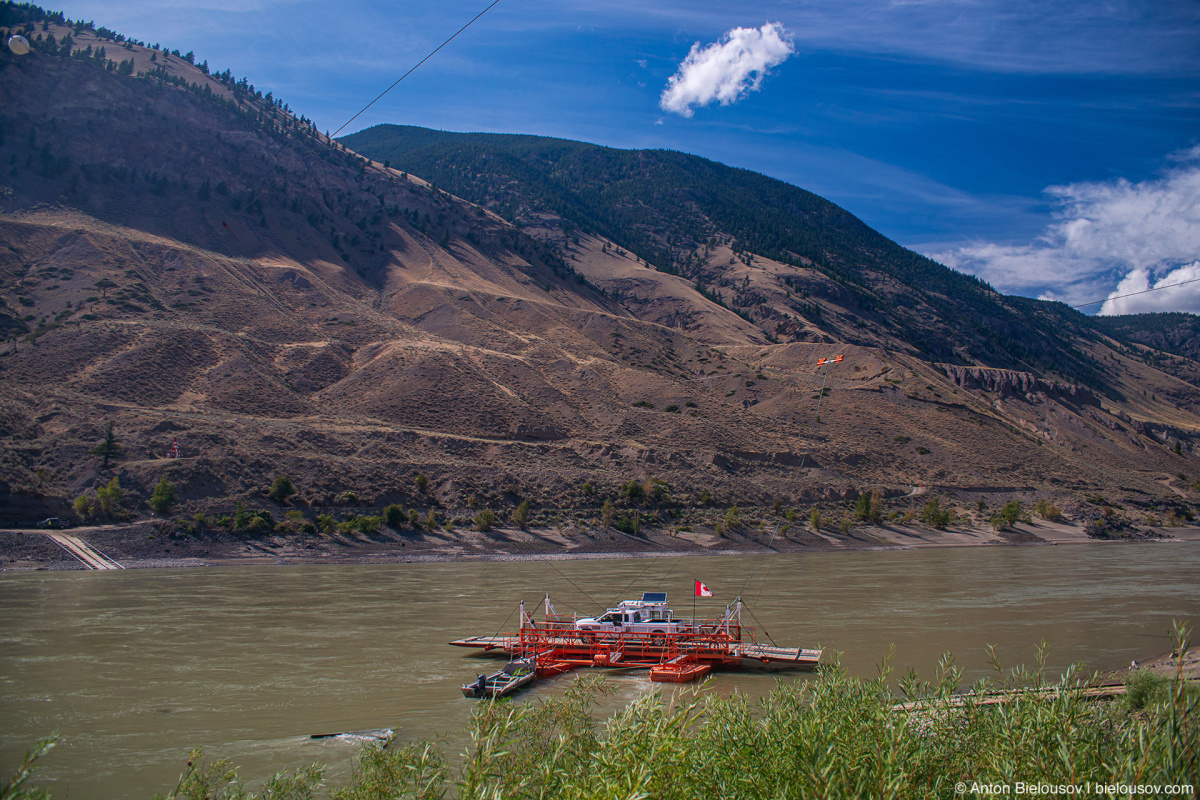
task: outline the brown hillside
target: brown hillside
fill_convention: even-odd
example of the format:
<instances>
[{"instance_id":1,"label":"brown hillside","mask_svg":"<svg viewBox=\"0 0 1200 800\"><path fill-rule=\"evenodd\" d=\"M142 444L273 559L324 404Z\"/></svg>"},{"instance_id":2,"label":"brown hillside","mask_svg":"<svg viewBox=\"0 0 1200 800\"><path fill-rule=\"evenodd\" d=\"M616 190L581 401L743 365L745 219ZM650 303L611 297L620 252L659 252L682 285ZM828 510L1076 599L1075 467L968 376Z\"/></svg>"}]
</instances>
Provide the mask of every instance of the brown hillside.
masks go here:
<instances>
[{"instance_id":1,"label":"brown hillside","mask_svg":"<svg viewBox=\"0 0 1200 800\"><path fill-rule=\"evenodd\" d=\"M894 498L923 483L964 499L1051 496L1074 502L1097 491L1135 511L1196 498L1174 476L1200 474L1192 444L1200 427L1194 388L1098 341L1094 356L1120 374L1121 402L1025 373L953 368L921 359L892 331L858 326L836 283L823 274L717 248L706 255L737 291L759 293L789 342L771 343L764 328L703 297L688 280L656 271L602 238L585 237L565 250L553 242L554 218L521 231L489 212L333 145L278 107L229 87L174 56L165 65L192 88L140 73L163 64L163 54L106 43L109 59L134 59L135 75L122 75L93 59L0 55L0 298L6 340L0 347L0 492L0 522L24 521L33 509L55 510L117 474L136 510L163 475L178 485L186 510L229 510L237 499L269 505L260 494L279 472L291 475L299 490L296 507L378 508L389 502L465 515L484 505L504 511L529 498L543 523L574 508L589 518L629 480L663 479L670 494L641 508L665 523L710 492L714 506L839 502L873 486ZM820 323L791 315L784 272L821 306ZM107 472L91 454L110 419L124 452ZM847 356L826 378L814 361L839 352ZM85 31L74 37L78 48L102 44ZM816 417L816 393L824 381L828 392ZM413 484L419 471L431 479L424 493ZM164 457L178 439L183 458ZM838 343L853 327L858 345Z\"/></svg>"}]
</instances>

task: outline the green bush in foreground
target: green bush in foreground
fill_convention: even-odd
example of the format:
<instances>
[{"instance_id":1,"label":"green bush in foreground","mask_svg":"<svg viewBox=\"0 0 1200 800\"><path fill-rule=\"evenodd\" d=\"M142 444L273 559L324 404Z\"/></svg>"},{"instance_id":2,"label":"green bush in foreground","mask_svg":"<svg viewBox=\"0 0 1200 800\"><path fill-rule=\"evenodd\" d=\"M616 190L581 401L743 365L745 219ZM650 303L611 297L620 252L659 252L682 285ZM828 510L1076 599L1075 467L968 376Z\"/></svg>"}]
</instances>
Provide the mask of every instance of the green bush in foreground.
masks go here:
<instances>
[{"instance_id":1,"label":"green bush in foreground","mask_svg":"<svg viewBox=\"0 0 1200 800\"><path fill-rule=\"evenodd\" d=\"M668 697L656 693L637 699L601 725L592 716L604 683L589 676L581 677L562 695L537 702L481 701L470 722L471 742L455 781L443 756L428 742L415 742L402 747L365 746L349 785L330 791L333 800L535 798L697 798L954 798L956 783L1007 784L1015 783L1168 785L1194 782L1200 767L1200 692L1182 682L1131 678L1134 700L1090 701L1074 668L1056 683L1044 682L1038 670L1019 669L977 682L970 693L958 695L960 674L949 655L941 660L935 682L922 684L912 672L899 682L903 693L917 708L901 708L889 686L887 661L876 680L853 679L836 662L808 681L782 681L769 696L754 702L739 694L725 698L684 690ZM323 779L318 766L275 776L260 795L247 795L227 762L202 765L196 755L170 798L311 798ZM990 692L1018 691L1018 698L1006 704L986 705Z\"/></svg>"}]
</instances>

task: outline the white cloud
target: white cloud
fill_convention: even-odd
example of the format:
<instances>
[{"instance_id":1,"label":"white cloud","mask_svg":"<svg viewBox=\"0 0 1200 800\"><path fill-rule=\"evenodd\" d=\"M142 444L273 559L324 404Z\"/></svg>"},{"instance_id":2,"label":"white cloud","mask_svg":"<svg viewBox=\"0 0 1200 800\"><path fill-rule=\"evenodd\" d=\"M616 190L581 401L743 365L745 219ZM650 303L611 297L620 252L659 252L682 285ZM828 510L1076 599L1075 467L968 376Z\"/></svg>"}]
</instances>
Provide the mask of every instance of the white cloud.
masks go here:
<instances>
[{"instance_id":1,"label":"white cloud","mask_svg":"<svg viewBox=\"0 0 1200 800\"><path fill-rule=\"evenodd\" d=\"M689 117L694 114L693 108L718 101L723 105L729 105L741 99L751 91L757 91L769 69L785 61L794 51L791 35L778 23L768 23L758 29L737 27L727 32L720 41L705 46L695 43L675 74L670 79L660 98L660 105L664 110Z\"/></svg>"},{"instance_id":2,"label":"white cloud","mask_svg":"<svg viewBox=\"0 0 1200 800\"><path fill-rule=\"evenodd\" d=\"M1102 306L1100 314L1107 315L1170 311L1200 312L1200 260L1165 273L1152 284L1147 270L1135 270L1125 277Z\"/></svg>"},{"instance_id":3,"label":"white cloud","mask_svg":"<svg viewBox=\"0 0 1200 800\"><path fill-rule=\"evenodd\" d=\"M1035 243L1017 245L976 242L929 255L953 268L980 276L1002 290L1079 303L1094 301L1108 295L1100 313L1108 314L1163 310L1200 312L1200 283L1117 300L1115 296L1166 286L1200 275L1200 148L1193 148L1168 157L1173 165L1157 178L1140 182L1120 180L1049 187L1046 192L1055 205L1054 220Z\"/></svg>"}]
</instances>

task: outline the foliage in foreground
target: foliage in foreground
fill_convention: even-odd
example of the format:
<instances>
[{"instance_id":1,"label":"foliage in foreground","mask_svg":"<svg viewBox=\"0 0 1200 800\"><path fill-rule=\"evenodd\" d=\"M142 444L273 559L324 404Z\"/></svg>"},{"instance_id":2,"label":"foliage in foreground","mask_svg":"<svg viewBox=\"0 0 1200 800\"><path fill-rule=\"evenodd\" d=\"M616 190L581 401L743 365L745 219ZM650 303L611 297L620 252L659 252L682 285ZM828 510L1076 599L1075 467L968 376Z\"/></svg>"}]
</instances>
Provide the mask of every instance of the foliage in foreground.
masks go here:
<instances>
[{"instance_id":1,"label":"foliage in foreground","mask_svg":"<svg viewBox=\"0 0 1200 800\"><path fill-rule=\"evenodd\" d=\"M594 704L606 685L590 677L579 678L562 696L535 703L480 702L471 721L472 742L454 781L445 759L433 745L421 741L396 748L369 744L361 751L351 784L329 793L333 800L535 798L953 798L958 781L1001 784L1017 781L1074 784L1089 782L1166 785L1194 782L1200 770L1200 691L1184 682L1134 674L1127 698L1097 704L1085 698L1079 674L1073 668L1056 684L1042 680L1040 653L1037 670L1019 669L977 682L967 694L958 694L960 674L949 656L942 658L935 683L920 683L912 672L899 682L905 697L920 703L919 709L900 709L889 686L887 662L876 680L855 679L834 663L808 682L784 681L767 697L754 702L740 695L721 698L684 690L668 701L657 693L636 700L601 726L593 719ZM203 765L195 753L171 798L304 800L319 791L323 772L316 766L273 777L260 794L248 794L226 760ZM996 691L1018 692L1019 699L1003 704L986 704Z\"/></svg>"},{"instance_id":2,"label":"foliage in foreground","mask_svg":"<svg viewBox=\"0 0 1200 800\"><path fill-rule=\"evenodd\" d=\"M1099 705L1086 699L1074 669L1055 684L1044 684L1038 672L1017 671L973 686L973 693L957 699L959 673L946 657L935 684L920 684L911 674L901 682L907 697L928 703L919 711L897 711L885 669L876 681L856 680L835 664L810 682L782 682L770 696L755 702L740 696L717 698L687 693L669 704L656 694L636 700L597 731L589 713L598 686L582 679L564 697L539 704L483 704L472 721L473 744L457 788L459 797L693 798L831 797L836 798L953 797L956 782L1007 783L1019 780L1059 784L1089 781L1160 784L1189 782L1200 769L1200 695L1177 682L1156 701L1142 693L1140 711L1121 701ZM1023 689L1023 699L1003 705L984 705L988 692Z\"/></svg>"}]
</instances>

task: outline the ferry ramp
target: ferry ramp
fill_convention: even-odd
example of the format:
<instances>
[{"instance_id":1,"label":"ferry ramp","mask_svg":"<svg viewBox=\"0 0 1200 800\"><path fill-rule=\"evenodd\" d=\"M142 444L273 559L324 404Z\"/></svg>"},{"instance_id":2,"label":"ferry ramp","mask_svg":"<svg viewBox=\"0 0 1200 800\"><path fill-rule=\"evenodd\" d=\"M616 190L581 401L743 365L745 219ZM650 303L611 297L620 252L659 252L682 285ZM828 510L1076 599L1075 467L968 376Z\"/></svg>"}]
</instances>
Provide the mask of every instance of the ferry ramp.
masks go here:
<instances>
[{"instance_id":1,"label":"ferry ramp","mask_svg":"<svg viewBox=\"0 0 1200 800\"><path fill-rule=\"evenodd\" d=\"M113 559L102 553L80 537L58 532L49 532L45 534L87 569L94 570L105 570L124 569L124 567Z\"/></svg>"}]
</instances>

